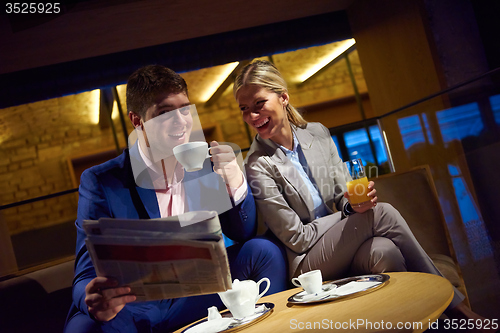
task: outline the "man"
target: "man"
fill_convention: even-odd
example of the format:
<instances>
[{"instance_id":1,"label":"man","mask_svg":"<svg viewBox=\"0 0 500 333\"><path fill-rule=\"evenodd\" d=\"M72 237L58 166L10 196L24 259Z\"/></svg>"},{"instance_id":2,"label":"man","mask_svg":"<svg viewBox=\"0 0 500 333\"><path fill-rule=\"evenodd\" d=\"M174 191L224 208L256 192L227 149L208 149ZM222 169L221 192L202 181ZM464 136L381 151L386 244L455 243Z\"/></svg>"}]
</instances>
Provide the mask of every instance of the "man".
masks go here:
<instances>
[{"instance_id":1,"label":"man","mask_svg":"<svg viewBox=\"0 0 500 333\"><path fill-rule=\"evenodd\" d=\"M127 286L118 286L112 278L97 277L84 241L86 236L82 228L83 220L96 220L102 217L145 219L171 216L194 210L217 210L224 235L239 243L227 248L232 278L258 280L264 276L271 279L270 293L286 289L286 263L279 247L267 239L251 239L256 234L256 217L254 201L231 147L212 142L210 151L213 168L208 158L203 169L193 173L184 172L171 152L173 147L190 140L193 129L193 107L189 101L186 83L180 75L163 66L153 65L141 68L132 74L127 83L127 106L130 119L138 134L138 141L116 158L87 170L82 174L79 192L75 273L73 284L73 302L64 332L128 332L171 331L207 315L207 308L214 305L223 307L217 294L184 298L145 302L137 302Z\"/></svg>"}]
</instances>

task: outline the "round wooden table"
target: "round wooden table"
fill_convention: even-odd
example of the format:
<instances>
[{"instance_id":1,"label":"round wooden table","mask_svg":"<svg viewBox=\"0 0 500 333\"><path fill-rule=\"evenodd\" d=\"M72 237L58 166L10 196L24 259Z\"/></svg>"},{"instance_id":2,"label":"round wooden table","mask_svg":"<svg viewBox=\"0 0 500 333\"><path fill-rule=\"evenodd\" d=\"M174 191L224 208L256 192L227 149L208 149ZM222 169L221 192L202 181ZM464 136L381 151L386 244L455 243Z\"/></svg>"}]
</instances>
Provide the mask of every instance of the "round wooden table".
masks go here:
<instances>
[{"instance_id":1,"label":"round wooden table","mask_svg":"<svg viewBox=\"0 0 500 333\"><path fill-rule=\"evenodd\" d=\"M266 318L237 332L247 333L282 332L316 332L340 329L346 331L379 332L423 332L439 317L450 303L453 297L453 288L449 281L442 277L430 274L410 272L387 273L390 277L389 282L381 288L357 297L346 298L328 302L304 305L288 304L286 299L303 289L296 288L261 298L258 303L270 302L275 304L273 312ZM176 331L181 333L186 327Z\"/></svg>"}]
</instances>

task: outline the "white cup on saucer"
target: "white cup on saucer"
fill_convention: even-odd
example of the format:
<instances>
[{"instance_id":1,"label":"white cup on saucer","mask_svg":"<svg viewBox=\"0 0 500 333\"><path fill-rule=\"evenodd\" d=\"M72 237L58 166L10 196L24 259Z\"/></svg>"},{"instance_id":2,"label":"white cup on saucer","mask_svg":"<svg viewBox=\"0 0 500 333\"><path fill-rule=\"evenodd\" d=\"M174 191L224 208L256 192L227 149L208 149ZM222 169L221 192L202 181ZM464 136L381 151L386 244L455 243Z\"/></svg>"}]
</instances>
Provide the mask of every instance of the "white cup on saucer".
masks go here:
<instances>
[{"instance_id":1,"label":"white cup on saucer","mask_svg":"<svg viewBox=\"0 0 500 333\"><path fill-rule=\"evenodd\" d=\"M203 166L205 159L210 157L209 150L207 142L199 141L194 141L181 144L173 148L173 152L178 162L184 167L186 171L191 172L201 170Z\"/></svg>"},{"instance_id":2,"label":"white cup on saucer","mask_svg":"<svg viewBox=\"0 0 500 333\"><path fill-rule=\"evenodd\" d=\"M292 279L292 282L295 286L304 288L305 292L309 294L316 294L322 292L322 286L323 282L321 272L320 270L314 270L302 274L297 277Z\"/></svg>"}]
</instances>

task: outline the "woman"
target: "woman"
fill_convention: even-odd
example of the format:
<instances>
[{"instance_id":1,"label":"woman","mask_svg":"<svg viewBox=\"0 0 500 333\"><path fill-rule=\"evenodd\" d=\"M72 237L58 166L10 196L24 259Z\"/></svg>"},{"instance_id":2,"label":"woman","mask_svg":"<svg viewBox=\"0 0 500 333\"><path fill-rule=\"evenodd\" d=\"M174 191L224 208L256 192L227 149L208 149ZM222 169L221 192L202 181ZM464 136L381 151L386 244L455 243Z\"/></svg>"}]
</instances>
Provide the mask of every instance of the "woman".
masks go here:
<instances>
[{"instance_id":1,"label":"woman","mask_svg":"<svg viewBox=\"0 0 500 333\"><path fill-rule=\"evenodd\" d=\"M286 82L274 65L267 61L258 60L248 64L236 78L233 91L245 122L258 132L246 158L246 173L259 210L270 230L286 247L291 277L319 268L325 280L336 279L352 274L380 273L390 271L417 271L441 275L413 235L405 221L396 209L386 203L378 203L373 181L369 183L369 201L354 207L350 205L341 160L328 130L319 123L307 123L290 103ZM480 319L462 303L464 296L455 289L455 295L449 307L452 314Z\"/></svg>"}]
</instances>

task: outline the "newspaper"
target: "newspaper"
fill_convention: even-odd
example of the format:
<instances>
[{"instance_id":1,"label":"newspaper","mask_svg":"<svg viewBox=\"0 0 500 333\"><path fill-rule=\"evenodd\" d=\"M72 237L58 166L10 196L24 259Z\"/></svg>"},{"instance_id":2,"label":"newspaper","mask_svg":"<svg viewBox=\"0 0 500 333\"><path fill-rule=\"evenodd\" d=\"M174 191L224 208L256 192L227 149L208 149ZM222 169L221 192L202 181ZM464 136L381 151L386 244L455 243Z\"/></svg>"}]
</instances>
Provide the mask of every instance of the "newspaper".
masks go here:
<instances>
[{"instance_id":1,"label":"newspaper","mask_svg":"<svg viewBox=\"0 0 500 333\"><path fill-rule=\"evenodd\" d=\"M199 211L166 218L143 220L102 218L97 221L84 220L83 227L87 235L86 244L98 276L105 276L117 278L119 284L131 287L131 293L136 295L138 301L166 299L208 294L224 291L232 288L227 254L217 213L213 211Z\"/></svg>"}]
</instances>

